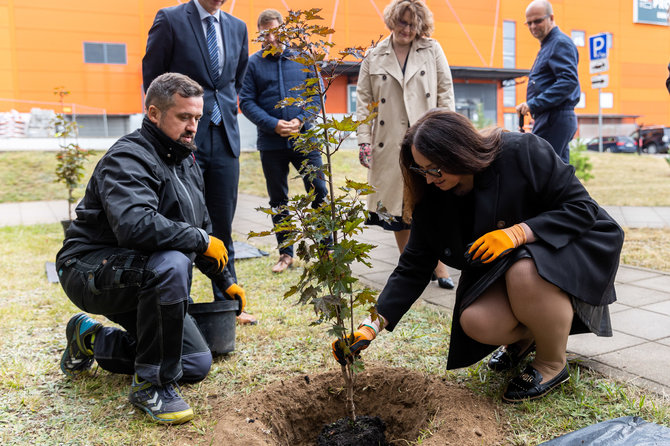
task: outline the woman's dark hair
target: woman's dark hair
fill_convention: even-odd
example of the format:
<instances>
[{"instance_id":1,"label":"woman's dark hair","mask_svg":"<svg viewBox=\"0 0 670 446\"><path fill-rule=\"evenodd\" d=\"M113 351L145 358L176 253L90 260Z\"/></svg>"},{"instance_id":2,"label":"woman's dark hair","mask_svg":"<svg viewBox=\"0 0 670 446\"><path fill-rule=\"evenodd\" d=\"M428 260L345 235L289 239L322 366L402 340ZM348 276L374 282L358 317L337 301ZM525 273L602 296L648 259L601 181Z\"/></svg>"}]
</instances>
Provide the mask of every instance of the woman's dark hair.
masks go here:
<instances>
[{"instance_id":1,"label":"woman's dark hair","mask_svg":"<svg viewBox=\"0 0 670 446\"><path fill-rule=\"evenodd\" d=\"M428 111L408 129L401 146L400 161L405 191L404 219L408 221L415 206L422 198L428 185L423 176L409 169L413 165L412 146L419 152L446 173L463 175L479 173L489 166L495 159L500 149L503 129L495 128L481 132L474 127L470 120L460 114L446 109L437 108Z\"/></svg>"}]
</instances>

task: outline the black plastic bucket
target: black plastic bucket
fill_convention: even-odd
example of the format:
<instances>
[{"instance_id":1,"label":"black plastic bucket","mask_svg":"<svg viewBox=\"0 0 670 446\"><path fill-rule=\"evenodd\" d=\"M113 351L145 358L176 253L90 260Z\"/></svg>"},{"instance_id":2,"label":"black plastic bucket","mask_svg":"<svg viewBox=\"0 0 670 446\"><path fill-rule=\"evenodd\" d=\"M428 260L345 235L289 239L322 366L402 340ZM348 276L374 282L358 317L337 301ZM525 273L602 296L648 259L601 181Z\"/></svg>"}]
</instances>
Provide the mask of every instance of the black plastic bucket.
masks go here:
<instances>
[{"instance_id":1,"label":"black plastic bucket","mask_svg":"<svg viewBox=\"0 0 670 446\"><path fill-rule=\"evenodd\" d=\"M236 313L239 309L239 302L235 300L218 301L202 303L191 303L188 308L188 312L193 316L209 347L213 355L220 355L234 351L235 345Z\"/></svg>"}]
</instances>

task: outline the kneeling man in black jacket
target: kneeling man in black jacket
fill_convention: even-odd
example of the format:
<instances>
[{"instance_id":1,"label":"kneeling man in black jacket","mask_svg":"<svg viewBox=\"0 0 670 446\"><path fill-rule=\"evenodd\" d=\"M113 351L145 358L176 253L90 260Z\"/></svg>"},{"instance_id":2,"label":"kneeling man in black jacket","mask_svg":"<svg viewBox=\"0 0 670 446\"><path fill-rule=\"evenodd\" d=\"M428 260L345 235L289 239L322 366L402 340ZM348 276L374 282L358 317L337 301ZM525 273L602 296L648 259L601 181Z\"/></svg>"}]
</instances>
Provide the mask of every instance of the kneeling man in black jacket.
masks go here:
<instances>
[{"instance_id":1,"label":"kneeling man in black jacket","mask_svg":"<svg viewBox=\"0 0 670 446\"><path fill-rule=\"evenodd\" d=\"M105 370L133 375L129 399L131 403L148 413L155 420L162 423L179 424L194 418L193 411L183 399L176 381L181 380L195 382L205 378L212 364L212 355L193 319L187 312L191 282L193 262L233 299L240 300L240 312L245 304L244 292L224 269L229 256L222 241L210 235L211 225L203 194L203 177L194 157L194 138L203 108L203 88L189 77L174 73L166 73L156 78L146 92L146 115L140 129L119 139L99 161L87 186L85 195L76 209L77 216L68 229L62 249L58 252L56 264L61 284L70 300L83 311L102 315L126 329L106 327L82 312L71 318L66 327L67 345L61 360L61 369L69 377L77 376L91 367L94 360Z\"/></svg>"}]
</instances>

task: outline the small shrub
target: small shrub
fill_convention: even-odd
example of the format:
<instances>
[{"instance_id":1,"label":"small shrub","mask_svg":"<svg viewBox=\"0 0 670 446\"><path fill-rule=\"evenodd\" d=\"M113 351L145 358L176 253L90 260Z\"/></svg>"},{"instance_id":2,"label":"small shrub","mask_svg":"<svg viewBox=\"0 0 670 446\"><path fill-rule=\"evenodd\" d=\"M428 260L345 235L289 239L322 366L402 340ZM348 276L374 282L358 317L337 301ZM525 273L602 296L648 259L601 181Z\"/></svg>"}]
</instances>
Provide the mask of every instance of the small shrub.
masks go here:
<instances>
[{"instance_id":1,"label":"small shrub","mask_svg":"<svg viewBox=\"0 0 670 446\"><path fill-rule=\"evenodd\" d=\"M55 136L61 140L60 149L56 154L57 164L55 171L56 178L56 182L62 183L66 186L68 193L68 215L70 220L73 220L73 207L76 200L74 193L75 189L81 187L86 172L85 171L84 163L90 155L90 152L80 147L77 141L79 125L75 120L68 120L63 113L58 113L54 119L53 124L55 128ZM62 87L57 87L53 93L59 96L62 108L65 95L70 94ZM68 142L69 138L74 138L74 142Z\"/></svg>"},{"instance_id":2,"label":"small shrub","mask_svg":"<svg viewBox=\"0 0 670 446\"><path fill-rule=\"evenodd\" d=\"M577 138L570 142L570 164L575 167L575 174L581 181L586 182L595 177L591 172L593 167L586 152L586 145L583 139Z\"/></svg>"}]
</instances>

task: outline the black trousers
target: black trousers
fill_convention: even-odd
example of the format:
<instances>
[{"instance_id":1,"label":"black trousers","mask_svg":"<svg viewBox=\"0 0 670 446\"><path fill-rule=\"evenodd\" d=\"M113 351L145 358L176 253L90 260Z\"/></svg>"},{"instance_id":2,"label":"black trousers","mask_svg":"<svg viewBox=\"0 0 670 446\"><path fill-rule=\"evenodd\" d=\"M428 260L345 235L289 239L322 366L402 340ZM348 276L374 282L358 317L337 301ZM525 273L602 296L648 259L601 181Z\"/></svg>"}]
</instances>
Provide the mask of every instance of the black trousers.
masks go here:
<instances>
[{"instance_id":1,"label":"black trousers","mask_svg":"<svg viewBox=\"0 0 670 446\"><path fill-rule=\"evenodd\" d=\"M569 143L576 132L577 128L577 119L573 109L551 109L535 117L532 132L550 143L559 157L565 164L569 164Z\"/></svg>"},{"instance_id":2,"label":"black trousers","mask_svg":"<svg viewBox=\"0 0 670 446\"><path fill-rule=\"evenodd\" d=\"M192 261L179 251L163 251L146 255L137 251L121 248L109 248L57 263L59 277L65 293L76 306L86 312L103 315L124 328L104 327L96 334L94 345L94 356L100 367L114 373L135 374L157 386L180 380L196 382L205 378L211 366L212 355L195 321L187 312L192 273Z\"/></svg>"},{"instance_id":3,"label":"black trousers","mask_svg":"<svg viewBox=\"0 0 670 446\"><path fill-rule=\"evenodd\" d=\"M315 198L312 204L313 207L318 207L327 195L327 187L322 173L312 178L304 172L306 166L312 166L319 169L322 165L321 153L315 150L307 154L291 149L282 149L278 150L264 150L259 153L265 178L270 207L274 208L288 203L288 180L289 168L292 164L302 177L306 192L315 189ZM292 245L284 246L286 235L279 231L276 235L280 254L289 254L292 258L294 254ZM286 217L286 213L271 216L275 226Z\"/></svg>"},{"instance_id":4,"label":"black trousers","mask_svg":"<svg viewBox=\"0 0 670 446\"><path fill-rule=\"evenodd\" d=\"M232 236L232 224L236 208L238 193L239 171L239 158L233 154L228 142L224 127L209 125L205 131L205 139L196 152L196 159L201 169L205 185L205 200L212 224L212 235L222 240L228 251L228 260L227 267L233 279L237 282L234 260L234 250ZM212 283L214 298L218 300L224 300L223 290L219 290L216 285Z\"/></svg>"}]
</instances>

